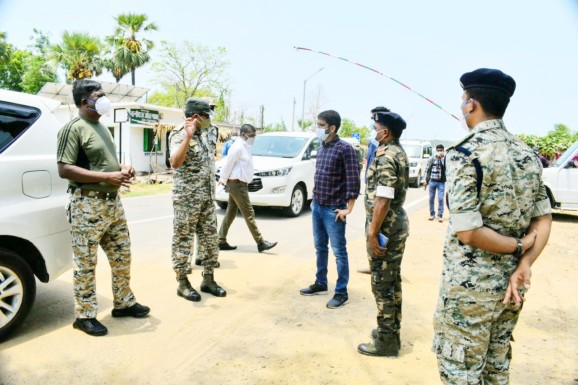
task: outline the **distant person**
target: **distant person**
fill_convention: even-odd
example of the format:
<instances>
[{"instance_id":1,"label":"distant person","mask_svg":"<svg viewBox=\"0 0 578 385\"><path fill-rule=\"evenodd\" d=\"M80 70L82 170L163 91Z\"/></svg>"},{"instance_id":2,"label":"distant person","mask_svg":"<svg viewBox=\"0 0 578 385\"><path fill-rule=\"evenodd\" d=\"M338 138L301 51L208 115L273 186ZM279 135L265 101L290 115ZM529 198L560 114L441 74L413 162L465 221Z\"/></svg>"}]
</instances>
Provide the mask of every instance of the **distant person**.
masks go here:
<instances>
[{"instance_id":1,"label":"distant person","mask_svg":"<svg viewBox=\"0 0 578 385\"><path fill-rule=\"evenodd\" d=\"M469 134L459 144L447 150L447 196L450 219L445 240L439 296L434 318L434 333L433 350L436 354L441 381L445 384L508 384L514 329L521 311L525 293L530 287L531 267L543 250L549 238L552 220L550 203L541 177L542 167L532 150L515 135L507 131L502 119L516 86L513 78L499 70L482 68L462 75L460 80L463 91L461 109Z\"/></svg>"},{"instance_id":2,"label":"distant person","mask_svg":"<svg viewBox=\"0 0 578 385\"><path fill-rule=\"evenodd\" d=\"M446 177L446 163L444 153L444 147L441 143L436 146L436 155L429 160L426 167L425 176L424 189L429 187L429 205L430 215L429 220L432 221L436 218L435 203L436 191L437 193L438 206L437 215L438 222L443 222L444 204L444 197Z\"/></svg>"},{"instance_id":3,"label":"distant person","mask_svg":"<svg viewBox=\"0 0 578 385\"><path fill-rule=\"evenodd\" d=\"M235 129L231 134L231 138L223 145L222 153L221 154L222 158L225 158L228 154L230 148L235 141L237 139L239 134L238 133Z\"/></svg>"},{"instance_id":4,"label":"distant person","mask_svg":"<svg viewBox=\"0 0 578 385\"><path fill-rule=\"evenodd\" d=\"M172 249L172 264L178 284L177 295L189 301L200 301L201 296L192 286L187 276L192 272L191 261L195 232L199 241L198 256L203 266L202 281L200 287L201 291L219 297L226 297L226 290L217 284L214 279L214 270L218 265L217 221L214 202L215 196L215 178L214 155L218 136L211 123L212 112L207 101L191 98L186 100L184 124L173 129L169 136L170 162L175 171L173 189L173 207L174 211Z\"/></svg>"},{"instance_id":5,"label":"distant person","mask_svg":"<svg viewBox=\"0 0 578 385\"><path fill-rule=\"evenodd\" d=\"M308 296L319 294L327 294L328 290L327 272L328 266L328 245L330 241L336 260L338 277L333 298L327 303L327 307L333 309L342 307L348 300L347 286L349 279L349 267L345 236L346 224L346 218L352 211L360 189L359 169L355 150L350 144L340 139L337 133L341 125L341 117L336 111L328 110L320 113L317 118L317 136L322 142L317 154L314 181L312 209L313 236L316 253L316 261L317 269L315 282L308 287L300 290L300 294Z\"/></svg>"},{"instance_id":6,"label":"distant person","mask_svg":"<svg viewBox=\"0 0 578 385\"><path fill-rule=\"evenodd\" d=\"M540 153L538 145L537 147L536 145L533 149L535 153L540 161L543 167L544 168L545 168L549 167L550 163L548 159L543 155Z\"/></svg>"},{"instance_id":7,"label":"distant person","mask_svg":"<svg viewBox=\"0 0 578 385\"><path fill-rule=\"evenodd\" d=\"M371 133L374 140L379 143L374 159L367 173L367 180L365 192L366 226L366 247L371 273L371 287L377 306L377 328L371 331L371 342L358 345L358 353L372 356L397 356L401 346L400 332L402 315L402 293L401 264L409 231L409 221L403 206L406 196L409 180L409 160L399 140L407 125L402 117L395 113L378 111L373 114L375 134ZM380 234L389 239L384 248L379 241Z\"/></svg>"},{"instance_id":8,"label":"distant person","mask_svg":"<svg viewBox=\"0 0 578 385\"><path fill-rule=\"evenodd\" d=\"M129 186L135 174L134 168L126 165L119 165L113 140L107 128L99 122L100 117L110 112L111 102L106 96L100 83L85 78L74 82L72 92L74 101L79 110L79 116L73 119L58 132L57 162L60 177L69 180L70 199L66 209L71 228L73 255L73 280L75 321L73 327L93 336L107 335L108 329L96 319L98 310L95 274L99 244L107 256L111 268L113 303L112 317L145 317L150 311L149 307L138 304L130 287L131 244L125 214L118 191L121 186Z\"/></svg>"},{"instance_id":9,"label":"distant person","mask_svg":"<svg viewBox=\"0 0 578 385\"><path fill-rule=\"evenodd\" d=\"M256 136L256 130L251 124L244 124L240 130L240 136L232 145L221 169L219 184L227 187L229 194L227 209L219 230L218 241L219 250L234 250L238 246L231 246L227 241L227 237L229 229L237 214L237 211L240 210L250 231L253 238L257 245L258 252L262 252L270 249L276 246L278 242L269 242L264 239L256 224L254 211L249 196L248 184L252 181L254 173L253 159L251 152L251 148Z\"/></svg>"},{"instance_id":10,"label":"distant person","mask_svg":"<svg viewBox=\"0 0 578 385\"><path fill-rule=\"evenodd\" d=\"M367 172L370 167L373 160L375 156L375 152L377 149L378 145L374 137L369 139L368 148L366 159L365 180L367 183ZM370 111L372 117L375 112L391 112L387 107L378 106ZM374 123L372 122L369 128L371 136L375 131L373 125Z\"/></svg>"}]
</instances>

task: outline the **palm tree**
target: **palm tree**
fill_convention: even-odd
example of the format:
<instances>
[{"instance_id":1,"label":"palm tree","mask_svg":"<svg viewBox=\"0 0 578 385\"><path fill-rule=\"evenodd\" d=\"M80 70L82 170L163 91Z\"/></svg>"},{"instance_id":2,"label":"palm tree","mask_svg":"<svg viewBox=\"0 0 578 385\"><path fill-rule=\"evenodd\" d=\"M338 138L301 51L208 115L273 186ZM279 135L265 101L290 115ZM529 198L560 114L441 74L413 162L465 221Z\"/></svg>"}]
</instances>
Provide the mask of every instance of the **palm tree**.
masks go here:
<instances>
[{"instance_id":1,"label":"palm tree","mask_svg":"<svg viewBox=\"0 0 578 385\"><path fill-rule=\"evenodd\" d=\"M141 32L156 31L158 27L153 23L147 23L149 17L144 14L137 14L130 13L126 14L121 14L115 18L118 24L114 35L107 38L107 40L114 48L113 56L116 68L120 70L119 75L124 68L131 72L132 81L132 85L135 85L135 76L136 68L140 67L147 63L150 59L148 52L155 46L152 41L140 36Z\"/></svg>"},{"instance_id":2,"label":"palm tree","mask_svg":"<svg viewBox=\"0 0 578 385\"><path fill-rule=\"evenodd\" d=\"M72 33L65 31L62 36L62 40L61 44L51 45L50 48L49 58L54 64L62 66L67 72L68 79L76 80L96 76L102 74L103 63L100 56L103 46L102 42L97 38L84 33Z\"/></svg>"}]
</instances>

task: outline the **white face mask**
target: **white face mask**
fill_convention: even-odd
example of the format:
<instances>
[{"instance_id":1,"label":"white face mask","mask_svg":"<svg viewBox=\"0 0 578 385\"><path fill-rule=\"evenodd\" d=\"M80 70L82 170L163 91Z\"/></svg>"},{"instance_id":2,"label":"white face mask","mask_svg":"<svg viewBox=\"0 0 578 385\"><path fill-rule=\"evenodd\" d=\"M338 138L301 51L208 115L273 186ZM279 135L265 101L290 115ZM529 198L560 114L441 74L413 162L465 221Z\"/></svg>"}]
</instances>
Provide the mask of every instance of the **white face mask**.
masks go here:
<instances>
[{"instance_id":1,"label":"white face mask","mask_svg":"<svg viewBox=\"0 0 578 385\"><path fill-rule=\"evenodd\" d=\"M246 142L249 146L252 146L253 145L255 141L255 137L251 137L247 139Z\"/></svg>"},{"instance_id":2,"label":"white face mask","mask_svg":"<svg viewBox=\"0 0 578 385\"><path fill-rule=\"evenodd\" d=\"M94 104L95 108L93 109L89 107L89 109L90 109L96 112L101 116L109 114L111 109L111 102L106 96L102 96L97 99L96 102L91 101L93 100L88 99L88 101Z\"/></svg>"},{"instance_id":3,"label":"white face mask","mask_svg":"<svg viewBox=\"0 0 578 385\"><path fill-rule=\"evenodd\" d=\"M317 137L322 141L326 141L324 140L330 135L326 133L324 128L318 128L316 129L316 133Z\"/></svg>"},{"instance_id":4,"label":"white face mask","mask_svg":"<svg viewBox=\"0 0 578 385\"><path fill-rule=\"evenodd\" d=\"M379 147L380 145L379 140L378 142L377 137L378 133L383 131L384 130L377 131L374 129L373 129L370 135L370 141L375 147Z\"/></svg>"},{"instance_id":5,"label":"white face mask","mask_svg":"<svg viewBox=\"0 0 578 385\"><path fill-rule=\"evenodd\" d=\"M466 119L469 115L470 113L465 114L467 115L463 115L462 119L460 121L461 128L468 132L470 131L469 126L467 124Z\"/></svg>"}]
</instances>

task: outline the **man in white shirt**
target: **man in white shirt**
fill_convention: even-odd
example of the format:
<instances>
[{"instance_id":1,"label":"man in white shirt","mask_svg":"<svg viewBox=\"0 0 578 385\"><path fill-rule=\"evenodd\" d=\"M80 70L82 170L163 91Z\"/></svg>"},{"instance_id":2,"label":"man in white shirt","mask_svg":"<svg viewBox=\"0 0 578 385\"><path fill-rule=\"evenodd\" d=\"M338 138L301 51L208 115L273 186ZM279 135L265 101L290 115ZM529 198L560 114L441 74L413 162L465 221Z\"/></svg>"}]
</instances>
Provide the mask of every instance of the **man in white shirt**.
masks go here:
<instances>
[{"instance_id":1,"label":"man in white shirt","mask_svg":"<svg viewBox=\"0 0 578 385\"><path fill-rule=\"evenodd\" d=\"M233 250L237 248L228 244L227 239L228 230L235 218L238 210L240 210L260 252L270 249L277 245L277 242L269 242L264 240L256 224L254 211L249 198L248 189L248 184L252 181L254 172L253 160L251 153L251 147L254 142L256 134L255 128L249 124L245 124L241 127L239 138L232 144L224 161L221 172L220 179L218 183L227 187L229 194L228 206L222 223L219 232L219 250Z\"/></svg>"}]
</instances>

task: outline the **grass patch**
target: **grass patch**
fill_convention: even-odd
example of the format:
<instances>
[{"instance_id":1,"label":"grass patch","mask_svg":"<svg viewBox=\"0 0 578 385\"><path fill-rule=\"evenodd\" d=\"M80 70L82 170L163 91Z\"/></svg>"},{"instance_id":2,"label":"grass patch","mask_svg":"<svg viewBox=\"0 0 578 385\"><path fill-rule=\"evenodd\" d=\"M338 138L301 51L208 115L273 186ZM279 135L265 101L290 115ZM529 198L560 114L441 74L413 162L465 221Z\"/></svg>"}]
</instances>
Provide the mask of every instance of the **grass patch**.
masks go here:
<instances>
[{"instance_id":1,"label":"grass patch","mask_svg":"<svg viewBox=\"0 0 578 385\"><path fill-rule=\"evenodd\" d=\"M126 191L122 193L122 197L135 197L151 195L164 194L172 192L172 183L168 183L152 184L136 182L131 185L130 191Z\"/></svg>"}]
</instances>

